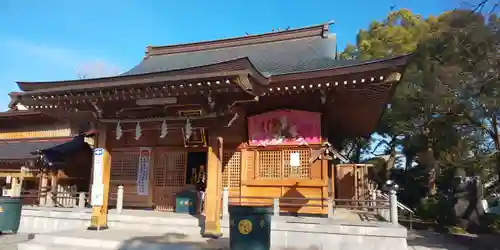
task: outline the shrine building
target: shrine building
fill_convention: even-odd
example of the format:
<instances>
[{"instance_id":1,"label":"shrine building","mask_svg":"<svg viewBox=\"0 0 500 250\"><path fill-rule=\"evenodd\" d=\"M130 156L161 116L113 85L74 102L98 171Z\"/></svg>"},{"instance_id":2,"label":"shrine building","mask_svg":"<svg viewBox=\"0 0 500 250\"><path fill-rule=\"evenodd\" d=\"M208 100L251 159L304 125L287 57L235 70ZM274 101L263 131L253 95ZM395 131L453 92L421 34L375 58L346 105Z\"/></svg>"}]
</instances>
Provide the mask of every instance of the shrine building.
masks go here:
<instances>
[{"instance_id":1,"label":"shrine building","mask_svg":"<svg viewBox=\"0 0 500 250\"><path fill-rule=\"evenodd\" d=\"M89 190L89 174L92 163L92 132L82 133L76 131L85 131L80 128L73 128L68 122L39 112L27 110L21 105L10 103L11 109L5 112L0 112L0 181L3 195L21 195L25 205L41 205L45 195L48 191L57 191L60 195L71 196L70 192L85 191ZM19 190L14 191L15 186L19 186ZM69 202L60 202L64 204Z\"/></svg>"},{"instance_id":2,"label":"shrine building","mask_svg":"<svg viewBox=\"0 0 500 250\"><path fill-rule=\"evenodd\" d=\"M338 159L327 158L317 152L329 145L340 150L345 139L370 135L374 130L407 64L408 56L402 56L370 61L340 60L336 58L336 36L329 32L329 24L302 28L212 41L163 46L148 46L143 59L134 67L121 75L101 78L46 82L17 82L21 92L10 93L11 98L31 110L76 123L92 124L97 132L97 147L107 150L111 157L111 175L104 185L109 185L110 191L115 193L118 185L124 185L125 193L124 206L172 211L175 205L175 194L187 188L191 188L205 165L207 178L206 188L205 225L207 234L216 234L221 206L221 187L228 188L231 202L252 204L250 197L296 197L304 199L290 205L284 204L280 207L283 212L314 214L326 214L327 198L340 197L342 192L354 189L358 180L341 183L333 166L345 160L336 152Z\"/></svg>"}]
</instances>

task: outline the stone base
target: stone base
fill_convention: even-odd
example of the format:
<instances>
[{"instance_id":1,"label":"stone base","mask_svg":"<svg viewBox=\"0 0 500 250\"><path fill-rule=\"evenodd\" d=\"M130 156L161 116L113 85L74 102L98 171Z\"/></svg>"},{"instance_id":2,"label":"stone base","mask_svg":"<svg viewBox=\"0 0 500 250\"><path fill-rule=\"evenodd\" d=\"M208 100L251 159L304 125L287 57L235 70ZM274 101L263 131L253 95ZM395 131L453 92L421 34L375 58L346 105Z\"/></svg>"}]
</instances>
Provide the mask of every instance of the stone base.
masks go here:
<instances>
[{"instance_id":1,"label":"stone base","mask_svg":"<svg viewBox=\"0 0 500 250\"><path fill-rule=\"evenodd\" d=\"M407 250L407 232L406 228L399 226L395 227L391 224L386 222L372 222L350 223L323 218L298 218L281 216L272 218L271 229L271 249L323 249L327 250L331 249L354 250ZM224 226L222 230L224 235L229 235L229 228ZM226 220L221 225L229 225Z\"/></svg>"},{"instance_id":2,"label":"stone base","mask_svg":"<svg viewBox=\"0 0 500 250\"><path fill-rule=\"evenodd\" d=\"M219 249L228 242L229 232L229 220L221 220L221 230L224 237L217 239L211 239L203 238L199 226L204 224L195 217L187 215L146 211L126 211L122 214L117 214L111 210L108 217L108 225L110 229L98 232L84 230L89 226L91 214L90 210L77 212L57 211L23 210L20 231L30 233L43 233L35 236L34 242L26 243L25 250L60 249L76 249L80 246L88 248L91 241L100 246L93 249L119 249L120 244L129 244L132 239L142 239L144 247L153 247L158 241L153 244L151 240L159 236L184 235L183 238L203 242L217 243ZM396 226L386 222L370 222L350 223L337 220L321 218L301 218L281 216L272 218L271 229L271 249L301 249L386 250L407 250L407 231L404 227ZM213 235L203 235L218 238L221 234ZM77 244L70 247L66 244ZM179 249L183 249L180 245L176 245ZM108 247L100 247L104 244Z\"/></svg>"},{"instance_id":3,"label":"stone base","mask_svg":"<svg viewBox=\"0 0 500 250\"><path fill-rule=\"evenodd\" d=\"M87 230L94 231L100 231L109 229L110 228L106 225L107 226L91 226L87 227Z\"/></svg>"},{"instance_id":4,"label":"stone base","mask_svg":"<svg viewBox=\"0 0 500 250\"><path fill-rule=\"evenodd\" d=\"M198 218L188 215L171 213L135 210L129 210L125 211L121 214L116 213L114 210L110 210L108 214L107 226L112 229L122 229L127 230L131 228L139 231L156 232L154 231L170 232L170 229L183 228L189 228L200 233L199 228L200 223ZM54 232L88 228L90 226L91 210L87 209L76 210L59 208L46 209L44 208L23 209L22 214L19 232L24 233L50 233Z\"/></svg>"}]
</instances>

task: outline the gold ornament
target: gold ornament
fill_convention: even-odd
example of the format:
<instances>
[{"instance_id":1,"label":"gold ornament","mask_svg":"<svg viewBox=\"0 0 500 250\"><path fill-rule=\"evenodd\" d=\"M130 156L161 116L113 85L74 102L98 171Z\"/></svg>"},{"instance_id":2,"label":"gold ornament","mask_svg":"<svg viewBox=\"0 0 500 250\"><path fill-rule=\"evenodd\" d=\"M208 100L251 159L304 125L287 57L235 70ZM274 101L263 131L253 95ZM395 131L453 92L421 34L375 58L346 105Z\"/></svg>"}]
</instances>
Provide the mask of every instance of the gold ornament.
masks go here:
<instances>
[{"instance_id":1,"label":"gold ornament","mask_svg":"<svg viewBox=\"0 0 500 250\"><path fill-rule=\"evenodd\" d=\"M239 233L245 235L249 234L252 230L252 224L250 220L245 219L245 220L240 221L238 225L238 229Z\"/></svg>"}]
</instances>

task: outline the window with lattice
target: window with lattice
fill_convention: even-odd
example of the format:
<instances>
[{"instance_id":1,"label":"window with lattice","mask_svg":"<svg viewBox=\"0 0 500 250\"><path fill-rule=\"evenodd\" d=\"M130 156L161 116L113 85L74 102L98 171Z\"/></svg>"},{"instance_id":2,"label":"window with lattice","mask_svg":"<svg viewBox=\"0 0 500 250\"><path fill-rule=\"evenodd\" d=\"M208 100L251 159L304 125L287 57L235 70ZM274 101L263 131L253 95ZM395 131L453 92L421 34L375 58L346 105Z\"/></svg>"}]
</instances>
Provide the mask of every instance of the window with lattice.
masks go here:
<instances>
[{"instance_id":1,"label":"window with lattice","mask_svg":"<svg viewBox=\"0 0 500 250\"><path fill-rule=\"evenodd\" d=\"M185 175L187 158L187 154L184 152L162 152L157 155L155 163L155 168L154 177L156 186L165 187L183 187L185 184Z\"/></svg>"},{"instance_id":2,"label":"window with lattice","mask_svg":"<svg viewBox=\"0 0 500 250\"><path fill-rule=\"evenodd\" d=\"M309 163L309 159L311 155L310 150L307 149L293 150L286 149L288 150L268 150L258 151L257 166L257 170L256 177L259 179L267 179L274 180L290 178L301 179L310 179L311 173L311 167ZM291 163L292 154L298 154L299 158L300 166L292 166Z\"/></svg>"},{"instance_id":3,"label":"window with lattice","mask_svg":"<svg viewBox=\"0 0 500 250\"><path fill-rule=\"evenodd\" d=\"M137 180L137 174L139 158L139 152L112 152L111 155L112 162L111 163L111 180Z\"/></svg>"},{"instance_id":4,"label":"window with lattice","mask_svg":"<svg viewBox=\"0 0 500 250\"><path fill-rule=\"evenodd\" d=\"M241 152L235 151L223 151L223 162L222 183L222 187L233 188L240 187L241 181Z\"/></svg>"}]
</instances>

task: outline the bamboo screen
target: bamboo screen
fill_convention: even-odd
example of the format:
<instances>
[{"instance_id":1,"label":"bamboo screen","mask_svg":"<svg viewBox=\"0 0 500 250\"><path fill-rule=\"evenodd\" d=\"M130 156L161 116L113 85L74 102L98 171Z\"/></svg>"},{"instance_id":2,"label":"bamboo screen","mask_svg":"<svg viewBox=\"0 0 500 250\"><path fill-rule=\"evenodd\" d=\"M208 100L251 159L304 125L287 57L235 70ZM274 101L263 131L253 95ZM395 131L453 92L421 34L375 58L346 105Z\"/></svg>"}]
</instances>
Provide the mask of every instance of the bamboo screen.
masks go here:
<instances>
[{"instance_id":1,"label":"bamboo screen","mask_svg":"<svg viewBox=\"0 0 500 250\"><path fill-rule=\"evenodd\" d=\"M257 152L257 167L256 178L261 179L276 180L289 178L302 179L311 179L311 167L309 163L309 159L311 155L311 151L309 149L291 150L263 150ZM292 167L290 164L291 153L298 153L300 158L300 167Z\"/></svg>"},{"instance_id":2,"label":"bamboo screen","mask_svg":"<svg viewBox=\"0 0 500 250\"><path fill-rule=\"evenodd\" d=\"M223 162L222 183L222 187L233 188L239 188L241 184L241 152L237 151L223 151Z\"/></svg>"},{"instance_id":3,"label":"bamboo screen","mask_svg":"<svg viewBox=\"0 0 500 250\"><path fill-rule=\"evenodd\" d=\"M162 153L158 154L155 164L154 174L155 178L155 186L162 187L184 187L185 183L185 176L187 156L186 152L169 152L167 153Z\"/></svg>"},{"instance_id":4,"label":"bamboo screen","mask_svg":"<svg viewBox=\"0 0 500 250\"><path fill-rule=\"evenodd\" d=\"M111 180L128 180L135 181L137 178L137 172L139 157L139 152L112 152L112 158L111 156L112 161L111 166Z\"/></svg>"}]
</instances>

